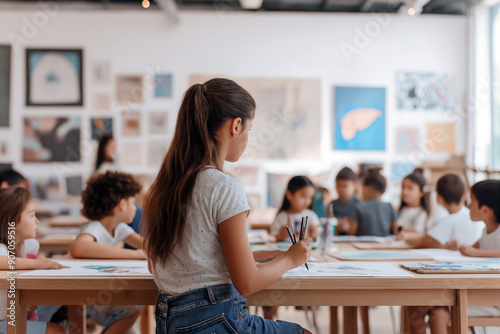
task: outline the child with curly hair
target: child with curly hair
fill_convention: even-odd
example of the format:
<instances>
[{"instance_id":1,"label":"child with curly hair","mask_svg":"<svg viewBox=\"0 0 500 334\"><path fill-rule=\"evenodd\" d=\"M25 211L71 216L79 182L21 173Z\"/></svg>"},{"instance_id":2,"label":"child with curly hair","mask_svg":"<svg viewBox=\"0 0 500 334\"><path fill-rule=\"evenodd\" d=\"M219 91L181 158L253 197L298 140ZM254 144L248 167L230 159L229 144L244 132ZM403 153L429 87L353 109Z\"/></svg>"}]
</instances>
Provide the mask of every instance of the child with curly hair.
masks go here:
<instances>
[{"instance_id":1,"label":"child with curly hair","mask_svg":"<svg viewBox=\"0 0 500 334\"><path fill-rule=\"evenodd\" d=\"M130 174L109 171L104 174L97 175L88 181L86 189L82 192L83 214L92 221L82 227L80 233L72 244L70 250L70 255L76 258L111 259L145 259L142 239L127 223L132 222L136 211L135 196L140 192L141 187ZM119 333L124 333L133 326L140 313L141 306L97 305L87 305L87 318L95 321L105 327L106 334ZM123 241L137 250L114 247Z\"/></svg>"}]
</instances>

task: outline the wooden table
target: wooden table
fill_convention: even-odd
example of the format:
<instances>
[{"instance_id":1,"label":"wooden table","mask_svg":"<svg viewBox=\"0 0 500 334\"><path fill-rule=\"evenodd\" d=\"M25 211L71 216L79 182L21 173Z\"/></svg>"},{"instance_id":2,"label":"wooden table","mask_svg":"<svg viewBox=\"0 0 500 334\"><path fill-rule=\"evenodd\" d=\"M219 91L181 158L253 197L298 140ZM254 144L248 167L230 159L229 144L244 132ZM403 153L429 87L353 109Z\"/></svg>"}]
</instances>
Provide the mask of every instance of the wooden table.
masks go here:
<instances>
[{"instance_id":1,"label":"wooden table","mask_svg":"<svg viewBox=\"0 0 500 334\"><path fill-rule=\"evenodd\" d=\"M356 306L391 305L433 305L452 306L452 333L467 334L467 305L498 305L500 298L500 275L487 274L481 275L419 275L415 274L410 277L391 278L387 277L282 278L263 290L248 297L248 305L270 306L274 305L303 306L344 306L344 333L352 334L357 333ZM69 312L70 333L85 333L85 304L148 305L155 305L157 289L151 277L96 278L68 277L41 278L17 276L15 300L16 304L16 327L8 326L8 333L26 333L26 309L26 305L47 304L70 305ZM8 272L0 272L0 289L6 289Z\"/></svg>"}]
</instances>

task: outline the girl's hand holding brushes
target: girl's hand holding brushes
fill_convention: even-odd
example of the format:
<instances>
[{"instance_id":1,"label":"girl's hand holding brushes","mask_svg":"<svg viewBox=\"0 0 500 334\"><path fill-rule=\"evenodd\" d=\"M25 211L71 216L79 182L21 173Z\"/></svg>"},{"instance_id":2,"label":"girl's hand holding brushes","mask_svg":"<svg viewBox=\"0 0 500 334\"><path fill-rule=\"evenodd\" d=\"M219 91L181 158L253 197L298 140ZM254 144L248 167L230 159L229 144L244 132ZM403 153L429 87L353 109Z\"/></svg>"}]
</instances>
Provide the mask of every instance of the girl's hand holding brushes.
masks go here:
<instances>
[{"instance_id":1,"label":"girl's hand holding brushes","mask_svg":"<svg viewBox=\"0 0 500 334\"><path fill-rule=\"evenodd\" d=\"M313 239L309 237L305 238L305 239L298 241L291 246L283 256L287 258L290 262L291 268L295 268L305 264L311 255L312 248L311 245Z\"/></svg>"}]
</instances>

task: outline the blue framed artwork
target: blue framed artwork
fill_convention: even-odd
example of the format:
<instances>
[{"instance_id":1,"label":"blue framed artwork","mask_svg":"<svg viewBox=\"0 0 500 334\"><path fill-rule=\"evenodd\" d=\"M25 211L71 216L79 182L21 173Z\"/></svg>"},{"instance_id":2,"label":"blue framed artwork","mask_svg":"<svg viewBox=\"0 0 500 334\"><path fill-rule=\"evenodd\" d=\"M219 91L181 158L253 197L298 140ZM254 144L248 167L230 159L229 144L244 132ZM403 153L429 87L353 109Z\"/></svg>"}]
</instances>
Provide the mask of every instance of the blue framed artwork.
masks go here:
<instances>
[{"instance_id":1,"label":"blue framed artwork","mask_svg":"<svg viewBox=\"0 0 500 334\"><path fill-rule=\"evenodd\" d=\"M172 75L170 74L156 74L155 77L155 97L158 98L168 98L172 96Z\"/></svg>"},{"instance_id":2,"label":"blue framed artwork","mask_svg":"<svg viewBox=\"0 0 500 334\"><path fill-rule=\"evenodd\" d=\"M0 127L9 127L10 123L10 82L11 60L11 45L0 45Z\"/></svg>"},{"instance_id":3,"label":"blue framed artwork","mask_svg":"<svg viewBox=\"0 0 500 334\"><path fill-rule=\"evenodd\" d=\"M82 49L26 49L26 106L83 106L83 80Z\"/></svg>"},{"instance_id":4,"label":"blue framed artwork","mask_svg":"<svg viewBox=\"0 0 500 334\"><path fill-rule=\"evenodd\" d=\"M385 135L386 89L377 87L334 87L334 94L335 98L334 109L335 107L333 145L336 150L385 150Z\"/></svg>"}]
</instances>

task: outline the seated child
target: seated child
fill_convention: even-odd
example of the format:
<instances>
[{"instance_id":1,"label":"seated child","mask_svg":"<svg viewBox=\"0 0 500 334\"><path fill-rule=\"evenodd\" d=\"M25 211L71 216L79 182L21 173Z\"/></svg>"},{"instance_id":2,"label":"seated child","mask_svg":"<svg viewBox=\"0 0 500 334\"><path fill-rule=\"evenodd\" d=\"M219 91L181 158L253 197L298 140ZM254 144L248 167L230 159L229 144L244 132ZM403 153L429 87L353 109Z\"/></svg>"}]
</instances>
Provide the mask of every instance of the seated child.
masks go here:
<instances>
[{"instance_id":1,"label":"seated child","mask_svg":"<svg viewBox=\"0 0 500 334\"><path fill-rule=\"evenodd\" d=\"M296 234L300 233L300 228L301 218L305 216L309 216L306 234L315 240L318 234L319 218L311 209L312 200L315 190L314 184L305 176L295 176L288 183L282 205L271 227L271 235L274 235L278 241L291 241L286 228L287 224L292 224Z\"/></svg>"},{"instance_id":2,"label":"seated child","mask_svg":"<svg viewBox=\"0 0 500 334\"><path fill-rule=\"evenodd\" d=\"M8 169L0 173L0 189L3 189L11 187L21 187L26 188L27 186L27 181L23 175L16 171L12 169Z\"/></svg>"},{"instance_id":3,"label":"seated child","mask_svg":"<svg viewBox=\"0 0 500 334\"><path fill-rule=\"evenodd\" d=\"M64 267L57 262L48 259L43 255L38 253L39 244L37 240L35 239L38 221L35 215L35 204L28 190L20 187L13 187L0 190L0 270L54 269L59 269ZM48 322L49 318L57 311L58 305L51 305L49 306L39 306L37 311L37 306L28 307L28 319L36 319L35 311L38 315L38 321L33 321L29 320L27 323L27 333L48 333L53 334L65 333L64 329L60 325ZM6 333L8 317L7 316L7 290L0 290L0 333ZM11 261L8 255L15 255L15 260ZM14 239L8 238L15 235Z\"/></svg>"},{"instance_id":4,"label":"seated child","mask_svg":"<svg viewBox=\"0 0 500 334\"><path fill-rule=\"evenodd\" d=\"M344 167L338 173L335 180L335 185L338 196L338 199L334 200L330 203L333 207L333 214L338 220L339 228L344 231L338 234L345 234L345 230L349 229L349 220L355 207L360 201L355 195L357 178L354 172L349 167ZM331 213L327 212L327 216L331 216ZM331 208L327 208L328 211Z\"/></svg>"},{"instance_id":5,"label":"seated child","mask_svg":"<svg viewBox=\"0 0 500 334\"><path fill-rule=\"evenodd\" d=\"M379 236L383 237L397 233L397 215L392 205L381 201L381 197L385 191L387 183L385 177L380 174L380 168L372 168L367 171L367 175L364 180L363 185L363 201L356 204L352 214L348 228L346 232L350 235L365 236Z\"/></svg>"},{"instance_id":6,"label":"seated child","mask_svg":"<svg viewBox=\"0 0 500 334\"><path fill-rule=\"evenodd\" d=\"M464 256L481 257L491 257L496 258L500 257L500 180L487 180L478 183L473 186L471 190L470 217L471 221L480 221L484 222L486 227L483 231L482 235L478 241L473 245L462 245L459 250ZM450 318L450 314L448 308L438 308L430 309L429 314L429 325L431 329L431 334L443 334L448 333L447 329ZM500 307L496 306L468 306L468 315L474 317L500 317ZM425 330L424 314L417 318L417 326L412 326L412 333L420 333L420 330ZM485 330L486 334L500 333L499 328L495 327L487 327ZM422 311L417 307L413 307L414 311Z\"/></svg>"},{"instance_id":7,"label":"seated child","mask_svg":"<svg viewBox=\"0 0 500 334\"><path fill-rule=\"evenodd\" d=\"M130 174L109 171L104 174L100 174L93 177L88 181L86 189L82 193L83 215L93 221L82 226L80 233L72 244L70 250L71 257L80 258L107 259L145 259L142 238L128 225L133 219L136 213L135 196L141 190L140 186ZM87 317L105 327L106 334L117 333L124 333L132 327L140 313L141 306L97 305L87 305ZM122 241L136 248L135 250L118 247Z\"/></svg>"},{"instance_id":8,"label":"seated child","mask_svg":"<svg viewBox=\"0 0 500 334\"><path fill-rule=\"evenodd\" d=\"M444 207L450 215L440 220L425 234L409 231L403 231L398 234L398 240L403 240L415 248L443 248L456 249L462 245L473 245L481 236L485 224L475 224L471 221L469 211L464 205L465 195L465 185L459 176L455 174L446 174L438 180L436 188L438 204Z\"/></svg>"},{"instance_id":9,"label":"seated child","mask_svg":"<svg viewBox=\"0 0 500 334\"><path fill-rule=\"evenodd\" d=\"M413 172L405 177L402 182L401 201L399 212L398 224L405 230L414 231L423 234L427 233L432 224L430 194L423 191L426 185L426 181L421 168L416 168Z\"/></svg>"}]
</instances>

